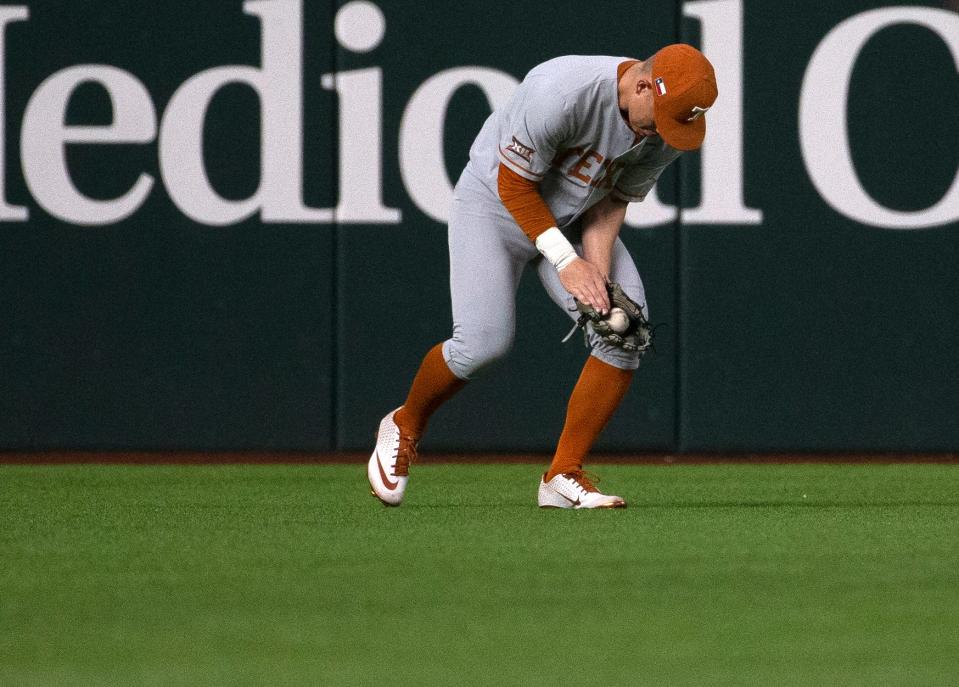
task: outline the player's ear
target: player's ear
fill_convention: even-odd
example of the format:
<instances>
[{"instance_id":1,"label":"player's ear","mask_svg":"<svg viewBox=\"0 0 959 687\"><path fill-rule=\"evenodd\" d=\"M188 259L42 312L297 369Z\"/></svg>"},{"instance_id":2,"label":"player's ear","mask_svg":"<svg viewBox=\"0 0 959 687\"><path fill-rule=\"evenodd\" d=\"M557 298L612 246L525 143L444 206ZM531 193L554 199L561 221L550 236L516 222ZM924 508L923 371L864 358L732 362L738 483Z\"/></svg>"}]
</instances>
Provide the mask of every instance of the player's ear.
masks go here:
<instances>
[{"instance_id":1,"label":"player's ear","mask_svg":"<svg viewBox=\"0 0 959 687\"><path fill-rule=\"evenodd\" d=\"M652 88L652 84L648 80L644 78L640 78L636 84L636 94L639 94L643 92L643 90L650 89Z\"/></svg>"}]
</instances>

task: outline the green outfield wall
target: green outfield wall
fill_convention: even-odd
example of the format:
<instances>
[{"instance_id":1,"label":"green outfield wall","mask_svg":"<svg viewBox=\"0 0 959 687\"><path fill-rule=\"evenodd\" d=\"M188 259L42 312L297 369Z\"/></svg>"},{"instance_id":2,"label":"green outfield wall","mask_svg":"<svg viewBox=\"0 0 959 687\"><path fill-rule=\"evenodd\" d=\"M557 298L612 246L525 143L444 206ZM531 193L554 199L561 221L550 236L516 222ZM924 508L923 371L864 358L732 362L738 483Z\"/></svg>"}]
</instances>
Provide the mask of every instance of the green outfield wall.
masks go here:
<instances>
[{"instance_id":1,"label":"green outfield wall","mask_svg":"<svg viewBox=\"0 0 959 687\"><path fill-rule=\"evenodd\" d=\"M954 3L764 3L747 0L621 3L359 2L276 0L141 3L130 0L0 4L0 449L366 449L381 414L400 404L422 355L451 331L445 222L451 190L482 121L534 64L563 53L647 56L662 45L680 40L700 46L716 66L720 90L703 151L681 157L644 203L631 206L623 236L644 277L658 342L599 447L606 450L733 451L959 451L959 18ZM520 328L511 358L438 412L423 446L438 450L548 450L561 429L566 400L587 352L577 340L561 345L569 324L529 274L519 295Z\"/></svg>"}]
</instances>

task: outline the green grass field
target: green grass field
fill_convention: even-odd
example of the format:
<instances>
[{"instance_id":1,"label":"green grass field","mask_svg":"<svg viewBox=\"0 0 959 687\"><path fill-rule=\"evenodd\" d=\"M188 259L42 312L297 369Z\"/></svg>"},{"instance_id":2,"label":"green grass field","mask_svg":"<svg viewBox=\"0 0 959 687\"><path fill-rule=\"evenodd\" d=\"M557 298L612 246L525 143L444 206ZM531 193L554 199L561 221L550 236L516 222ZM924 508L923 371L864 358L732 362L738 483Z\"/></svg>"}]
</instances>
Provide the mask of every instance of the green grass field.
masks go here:
<instances>
[{"instance_id":1,"label":"green grass field","mask_svg":"<svg viewBox=\"0 0 959 687\"><path fill-rule=\"evenodd\" d=\"M0 467L0 685L290 685L959 685L959 466L602 466L603 485L630 500L627 510L595 512L542 511L534 507L538 468L525 465L425 465L415 468L405 506L386 510L368 495L363 466Z\"/></svg>"}]
</instances>

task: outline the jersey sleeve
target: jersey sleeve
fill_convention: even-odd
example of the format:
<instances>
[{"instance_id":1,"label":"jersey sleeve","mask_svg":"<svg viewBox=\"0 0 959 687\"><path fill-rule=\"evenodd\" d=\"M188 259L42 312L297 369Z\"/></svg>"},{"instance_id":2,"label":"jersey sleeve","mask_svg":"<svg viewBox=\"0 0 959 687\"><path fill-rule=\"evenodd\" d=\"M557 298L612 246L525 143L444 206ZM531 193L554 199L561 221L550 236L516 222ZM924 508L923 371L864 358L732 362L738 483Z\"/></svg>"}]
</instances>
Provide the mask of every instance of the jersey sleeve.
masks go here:
<instances>
[{"instance_id":1,"label":"jersey sleeve","mask_svg":"<svg viewBox=\"0 0 959 687\"><path fill-rule=\"evenodd\" d=\"M550 228L557 226L556 220L539 192L537 183L520 176L501 162L498 172L498 192L501 201L531 242L535 243L538 236Z\"/></svg>"},{"instance_id":2,"label":"jersey sleeve","mask_svg":"<svg viewBox=\"0 0 959 687\"><path fill-rule=\"evenodd\" d=\"M653 155L625 168L616 181L613 191L613 196L625 202L639 202L643 201L662 173L668 165L680 156L681 152L663 144L662 149Z\"/></svg>"},{"instance_id":3,"label":"jersey sleeve","mask_svg":"<svg viewBox=\"0 0 959 687\"><path fill-rule=\"evenodd\" d=\"M571 115L567 110L565 98L549 91L547 80L541 77L531 77L521 83L514 92L501 123L499 135L498 150L500 162L515 173L531 181L538 182L545 176L566 135L571 122Z\"/></svg>"}]
</instances>

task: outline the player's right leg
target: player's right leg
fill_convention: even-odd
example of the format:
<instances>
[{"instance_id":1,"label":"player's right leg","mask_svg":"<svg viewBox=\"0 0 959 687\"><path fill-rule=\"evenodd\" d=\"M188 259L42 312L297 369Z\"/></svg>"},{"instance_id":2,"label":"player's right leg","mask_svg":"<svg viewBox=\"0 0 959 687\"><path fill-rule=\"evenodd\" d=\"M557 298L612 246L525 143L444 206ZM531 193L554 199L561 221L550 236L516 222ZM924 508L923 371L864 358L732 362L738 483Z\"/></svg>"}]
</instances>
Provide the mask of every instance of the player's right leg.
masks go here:
<instances>
[{"instance_id":1,"label":"player's right leg","mask_svg":"<svg viewBox=\"0 0 959 687\"><path fill-rule=\"evenodd\" d=\"M454 333L450 339L433 347L424 358L402 406L384 417L380 424L376 447L368 463L368 476L373 494L387 505L400 505L406 488L409 465L416 457L416 445L426 428L430 416L471 379L507 354L512 344L515 330L515 297L524 265L538 253L494 195L467 171L457 184L449 224L450 281Z\"/></svg>"},{"instance_id":2,"label":"player's right leg","mask_svg":"<svg viewBox=\"0 0 959 687\"><path fill-rule=\"evenodd\" d=\"M551 465L541 481L538 498L540 507L573 508L616 508L625 506L625 501L620 497L601 493L583 471L583 463L590 449L620 404L639 364L639 355L604 343L590 330L591 353L570 396L565 423ZM610 278L619 283L633 299L645 306L645 291L639 274L632 259L621 240L617 239L613 251ZM578 314L573 298L562 286L552 266L541 262L537 267L540 278L552 299L575 321Z\"/></svg>"}]
</instances>

